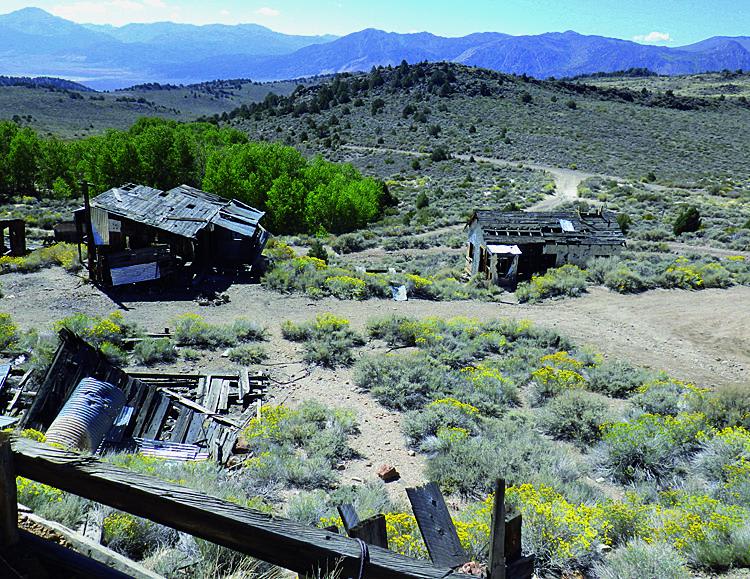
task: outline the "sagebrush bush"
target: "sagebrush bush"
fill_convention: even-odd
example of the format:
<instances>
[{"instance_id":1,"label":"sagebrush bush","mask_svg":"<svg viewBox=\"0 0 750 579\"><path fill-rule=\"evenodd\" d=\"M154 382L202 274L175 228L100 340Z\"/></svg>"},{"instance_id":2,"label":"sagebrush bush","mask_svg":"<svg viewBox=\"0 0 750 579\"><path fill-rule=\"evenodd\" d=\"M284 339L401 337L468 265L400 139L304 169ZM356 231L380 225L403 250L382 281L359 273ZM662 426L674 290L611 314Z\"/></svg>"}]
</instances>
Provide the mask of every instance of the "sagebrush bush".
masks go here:
<instances>
[{"instance_id":1,"label":"sagebrush bush","mask_svg":"<svg viewBox=\"0 0 750 579\"><path fill-rule=\"evenodd\" d=\"M14 323L10 314L0 313L0 350L10 350L16 343L18 339L18 326Z\"/></svg>"},{"instance_id":2,"label":"sagebrush bush","mask_svg":"<svg viewBox=\"0 0 750 579\"><path fill-rule=\"evenodd\" d=\"M735 384L718 386L715 390L706 393L700 397L693 397L690 401L691 410L704 413L712 425L718 428L730 426L741 426L750 430L750 389L747 385Z\"/></svg>"},{"instance_id":3,"label":"sagebrush bush","mask_svg":"<svg viewBox=\"0 0 750 579\"><path fill-rule=\"evenodd\" d=\"M651 378L651 374L642 368L637 368L623 361L608 361L588 369L588 381L587 388L595 392L618 398L630 395L643 385Z\"/></svg>"},{"instance_id":4,"label":"sagebrush bush","mask_svg":"<svg viewBox=\"0 0 750 579\"><path fill-rule=\"evenodd\" d=\"M631 398L632 402L643 411L651 414L674 415L680 412L701 406L701 400L706 396L707 390L698 388L691 384L664 376L650 381L642 385Z\"/></svg>"},{"instance_id":5,"label":"sagebrush bush","mask_svg":"<svg viewBox=\"0 0 750 579\"><path fill-rule=\"evenodd\" d=\"M126 321L120 312L114 312L107 317L91 316L81 313L72 315L55 322L53 327L56 332L63 328L67 329L96 347L102 347L105 343L117 346L122 346L126 338L137 338L142 336L142 332L134 325Z\"/></svg>"},{"instance_id":6,"label":"sagebrush bush","mask_svg":"<svg viewBox=\"0 0 750 579\"><path fill-rule=\"evenodd\" d=\"M404 419L403 428L409 445L419 448L425 440L431 437L437 437L441 434L448 434L458 436L472 436L480 433L481 418L479 409L471 405L461 402L454 398L435 399L423 409L407 413ZM447 430L451 432L440 432Z\"/></svg>"},{"instance_id":7,"label":"sagebrush bush","mask_svg":"<svg viewBox=\"0 0 750 579\"><path fill-rule=\"evenodd\" d=\"M304 358L306 362L333 368L340 366L349 366L353 364L354 360L353 348L364 344L364 338L358 333L351 329L349 320L328 313L317 316L315 320L298 324L288 321L282 322L282 335L289 340L303 343L304 349Z\"/></svg>"},{"instance_id":8,"label":"sagebrush bush","mask_svg":"<svg viewBox=\"0 0 750 579\"><path fill-rule=\"evenodd\" d=\"M264 348L254 345L244 344L231 349L229 352L229 359L236 363L244 366L248 366L263 363L268 357L268 353Z\"/></svg>"},{"instance_id":9,"label":"sagebrush bush","mask_svg":"<svg viewBox=\"0 0 750 579\"><path fill-rule=\"evenodd\" d=\"M240 342L262 341L266 339L266 330L255 322L241 318L228 325L217 325L206 322L202 316L195 314L185 314L176 318L174 322L174 333L177 344L185 346L192 346L204 349L212 349L233 346Z\"/></svg>"},{"instance_id":10,"label":"sagebrush bush","mask_svg":"<svg viewBox=\"0 0 750 579\"><path fill-rule=\"evenodd\" d=\"M694 465L697 471L704 476L713 494L725 501L742 505L750 509L750 432L742 427L727 427L712 436L708 435L703 437L701 450L695 458Z\"/></svg>"},{"instance_id":11,"label":"sagebrush bush","mask_svg":"<svg viewBox=\"0 0 750 579\"><path fill-rule=\"evenodd\" d=\"M157 363L174 361L177 357L177 351L173 342L167 338L160 338L156 339L148 338L137 343L133 351L133 358L136 363L148 366Z\"/></svg>"},{"instance_id":12,"label":"sagebrush bush","mask_svg":"<svg viewBox=\"0 0 750 579\"><path fill-rule=\"evenodd\" d=\"M550 401L543 409L539 418L539 425L542 431L554 438L571 442L582 448L592 445L601 438L601 427L607 420L609 414L607 402L601 397L594 394L579 390L572 390L564 393Z\"/></svg>"},{"instance_id":13,"label":"sagebrush bush","mask_svg":"<svg viewBox=\"0 0 750 579\"><path fill-rule=\"evenodd\" d=\"M586 272L573 264L567 264L557 268L551 268L545 274L533 276L530 282L521 282L516 289L516 296L520 303L527 302L535 303L550 297L561 296L577 297L586 291Z\"/></svg>"},{"instance_id":14,"label":"sagebrush bush","mask_svg":"<svg viewBox=\"0 0 750 579\"><path fill-rule=\"evenodd\" d=\"M305 489L326 488L335 483L336 477L334 468L338 462L352 457L355 453L348 445L348 436L357 430L354 412L347 410L332 410L317 402L307 401L295 410L281 406L264 406L261 417L252 419L243 434L254 456L245 461L244 478L258 483L283 484Z\"/></svg>"},{"instance_id":15,"label":"sagebrush bush","mask_svg":"<svg viewBox=\"0 0 750 579\"><path fill-rule=\"evenodd\" d=\"M669 544L664 542L657 542L651 543L638 538L608 553L604 562L596 564L595 569L596 576L602 579L683 579L691 575L687 565L687 560L682 554Z\"/></svg>"}]
</instances>

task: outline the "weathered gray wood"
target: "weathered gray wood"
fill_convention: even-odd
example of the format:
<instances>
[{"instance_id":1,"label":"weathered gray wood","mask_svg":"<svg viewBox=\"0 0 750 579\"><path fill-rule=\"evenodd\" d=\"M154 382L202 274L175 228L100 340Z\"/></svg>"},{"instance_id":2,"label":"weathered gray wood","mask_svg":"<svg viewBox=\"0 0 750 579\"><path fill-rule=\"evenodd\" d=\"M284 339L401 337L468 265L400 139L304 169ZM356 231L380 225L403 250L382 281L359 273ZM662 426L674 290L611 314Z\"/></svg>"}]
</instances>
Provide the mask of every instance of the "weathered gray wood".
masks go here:
<instances>
[{"instance_id":1,"label":"weathered gray wood","mask_svg":"<svg viewBox=\"0 0 750 579\"><path fill-rule=\"evenodd\" d=\"M250 393L250 385L249 372L246 367L242 367L239 372L238 391L238 399L241 404Z\"/></svg>"},{"instance_id":2,"label":"weathered gray wood","mask_svg":"<svg viewBox=\"0 0 750 579\"><path fill-rule=\"evenodd\" d=\"M9 364L0 365L0 394L2 394L5 388L7 379L10 373L11 367Z\"/></svg>"},{"instance_id":3,"label":"weathered gray wood","mask_svg":"<svg viewBox=\"0 0 750 579\"><path fill-rule=\"evenodd\" d=\"M505 521L506 517L505 506L505 481L501 479L496 481L495 490L495 501L492 514L490 533L490 550L488 566L488 579L506 579L505 530Z\"/></svg>"},{"instance_id":4,"label":"weathered gray wood","mask_svg":"<svg viewBox=\"0 0 750 579\"><path fill-rule=\"evenodd\" d=\"M347 532L350 537L360 539L369 545L372 545L388 549L388 541L385 515L380 514L362 521Z\"/></svg>"},{"instance_id":5,"label":"weathered gray wood","mask_svg":"<svg viewBox=\"0 0 750 579\"><path fill-rule=\"evenodd\" d=\"M89 558L136 579L163 579L161 575L156 574L137 563L103 546L93 539L55 522L44 519L32 513L24 513L23 517L36 524L51 530L64 537L73 550Z\"/></svg>"},{"instance_id":6,"label":"weathered gray wood","mask_svg":"<svg viewBox=\"0 0 750 579\"><path fill-rule=\"evenodd\" d=\"M161 399L146 429L145 429L143 437L146 438L155 440L159 438L159 435L163 427L171 402L171 400L166 396L160 396Z\"/></svg>"},{"instance_id":7,"label":"weathered gray wood","mask_svg":"<svg viewBox=\"0 0 750 579\"><path fill-rule=\"evenodd\" d=\"M210 411L208 408L180 395L172 390L165 388L160 388L161 393L168 396L177 402L197 412L210 416L220 423L237 428L240 428L237 423L229 418Z\"/></svg>"},{"instance_id":8,"label":"weathered gray wood","mask_svg":"<svg viewBox=\"0 0 750 579\"><path fill-rule=\"evenodd\" d=\"M437 565L455 568L469 561L469 558L461 546L459 538L446 504L437 483L429 483L421 487L406 489L410 503L431 559Z\"/></svg>"},{"instance_id":9,"label":"weathered gray wood","mask_svg":"<svg viewBox=\"0 0 750 579\"><path fill-rule=\"evenodd\" d=\"M137 412L137 417L132 435L135 437L141 437L144 429L148 423L148 420L153 412L152 406L154 403L154 399L157 395L161 400L162 396L155 388L147 388L147 392L142 405L136 406Z\"/></svg>"},{"instance_id":10,"label":"weathered gray wood","mask_svg":"<svg viewBox=\"0 0 750 579\"><path fill-rule=\"evenodd\" d=\"M349 504L342 504L337 507L337 510L341 518L345 530L348 532L359 524L360 520L353 505Z\"/></svg>"},{"instance_id":11,"label":"weathered gray wood","mask_svg":"<svg viewBox=\"0 0 750 579\"><path fill-rule=\"evenodd\" d=\"M18 525L17 490L16 483L16 472L13 453L11 448L10 435L4 432L0 432L0 550L6 550L11 548L19 542Z\"/></svg>"},{"instance_id":12,"label":"weathered gray wood","mask_svg":"<svg viewBox=\"0 0 750 579\"><path fill-rule=\"evenodd\" d=\"M192 417L193 411L186 407L181 407L179 416L172 430L170 437L170 441L177 443L183 443Z\"/></svg>"},{"instance_id":13,"label":"weathered gray wood","mask_svg":"<svg viewBox=\"0 0 750 579\"><path fill-rule=\"evenodd\" d=\"M206 416L200 413L194 412L192 418L191 422L184 440L185 443L190 444L197 444L205 442L204 423L206 419Z\"/></svg>"},{"instance_id":14,"label":"weathered gray wood","mask_svg":"<svg viewBox=\"0 0 750 579\"><path fill-rule=\"evenodd\" d=\"M18 474L176 529L300 573L308 573L315 569L326 571L339 567L344 577L358 573L360 562L359 544L352 539L255 511L169 483L112 466L94 458L14 437L12 443ZM413 559L373 546L370 550L370 559L365 564L365 576L385 579L463 577L448 568Z\"/></svg>"},{"instance_id":15,"label":"weathered gray wood","mask_svg":"<svg viewBox=\"0 0 750 579\"><path fill-rule=\"evenodd\" d=\"M221 382L221 386L217 406L217 412L222 413L227 413L229 406L229 398L230 380L224 380Z\"/></svg>"}]
</instances>

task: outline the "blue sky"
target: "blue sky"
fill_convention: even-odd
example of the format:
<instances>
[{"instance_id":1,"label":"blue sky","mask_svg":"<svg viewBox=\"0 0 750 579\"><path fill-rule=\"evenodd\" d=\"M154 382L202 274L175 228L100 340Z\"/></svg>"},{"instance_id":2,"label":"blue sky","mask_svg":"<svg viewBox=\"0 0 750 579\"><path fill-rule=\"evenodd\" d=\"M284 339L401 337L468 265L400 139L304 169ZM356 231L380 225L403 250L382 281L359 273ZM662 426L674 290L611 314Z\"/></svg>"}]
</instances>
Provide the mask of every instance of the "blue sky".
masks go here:
<instances>
[{"instance_id":1,"label":"blue sky","mask_svg":"<svg viewBox=\"0 0 750 579\"><path fill-rule=\"evenodd\" d=\"M344 34L370 27L399 32L427 31L446 36L458 36L479 31L495 31L513 34L533 34L571 29L581 33L616 37L647 43L678 46L716 35L750 35L750 0L463 0L313 0L34 0L1 0L0 12L9 12L32 4L73 21L121 25L130 22L148 22L168 20L201 24L220 22L224 23L255 22L281 32L296 34Z\"/></svg>"}]
</instances>

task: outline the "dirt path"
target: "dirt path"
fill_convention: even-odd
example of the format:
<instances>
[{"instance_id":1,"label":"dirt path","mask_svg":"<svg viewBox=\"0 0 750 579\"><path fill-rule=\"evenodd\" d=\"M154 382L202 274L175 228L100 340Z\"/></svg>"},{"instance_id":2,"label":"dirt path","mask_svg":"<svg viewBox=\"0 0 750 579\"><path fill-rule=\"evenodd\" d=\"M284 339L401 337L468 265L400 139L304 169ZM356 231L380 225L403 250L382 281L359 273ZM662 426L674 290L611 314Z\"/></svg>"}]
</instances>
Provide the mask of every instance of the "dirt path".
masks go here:
<instances>
[{"instance_id":1,"label":"dirt path","mask_svg":"<svg viewBox=\"0 0 750 579\"><path fill-rule=\"evenodd\" d=\"M688 253L692 254L709 255L722 258L733 256L741 256L750 259L750 252L705 246L701 245L693 245L677 242L668 242L667 244L670 249L674 252L683 254Z\"/></svg>"},{"instance_id":2,"label":"dirt path","mask_svg":"<svg viewBox=\"0 0 750 579\"><path fill-rule=\"evenodd\" d=\"M512 161L490 157L461 154L453 154L454 158L467 161L473 158L476 162L486 163L498 166L511 167L521 167L549 173L555 181L555 194L530 207L529 211L550 211L564 203L578 198L578 187L585 179L596 176L607 177L602 175L530 162L520 161ZM429 155L420 152L380 147L370 147L354 145L344 145L343 148L356 151L385 152L424 157Z\"/></svg>"}]
</instances>

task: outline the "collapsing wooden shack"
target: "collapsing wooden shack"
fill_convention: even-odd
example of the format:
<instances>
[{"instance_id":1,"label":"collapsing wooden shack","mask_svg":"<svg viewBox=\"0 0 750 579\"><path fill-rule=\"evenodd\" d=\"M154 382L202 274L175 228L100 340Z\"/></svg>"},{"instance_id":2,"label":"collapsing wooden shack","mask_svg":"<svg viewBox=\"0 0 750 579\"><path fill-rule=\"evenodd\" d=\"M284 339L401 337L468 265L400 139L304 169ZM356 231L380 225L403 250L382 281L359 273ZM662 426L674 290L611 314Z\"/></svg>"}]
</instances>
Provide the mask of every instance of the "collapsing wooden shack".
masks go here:
<instances>
[{"instance_id":1,"label":"collapsing wooden shack","mask_svg":"<svg viewBox=\"0 0 750 579\"><path fill-rule=\"evenodd\" d=\"M625 239L613 212L603 210L587 213L575 211L561 212L537 212L476 210L468 224L468 243L466 273L472 276L480 275L498 285L513 286L519 281L528 280L535 274L543 273L549 268L569 264L583 266L590 258L610 256L619 252L625 244Z\"/></svg>"},{"instance_id":2,"label":"collapsing wooden shack","mask_svg":"<svg viewBox=\"0 0 750 579\"><path fill-rule=\"evenodd\" d=\"M259 266L261 254L269 235L260 223L264 213L235 200L230 200L184 185L165 192L141 185L128 184L109 190L94 198L83 208L74 213L79 243L86 242L89 254L89 269L92 280L103 285L115 286L163 278L184 266L191 265L198 270L209 267L235 267L243 265Z\"/></svg>"}]
</instances>

